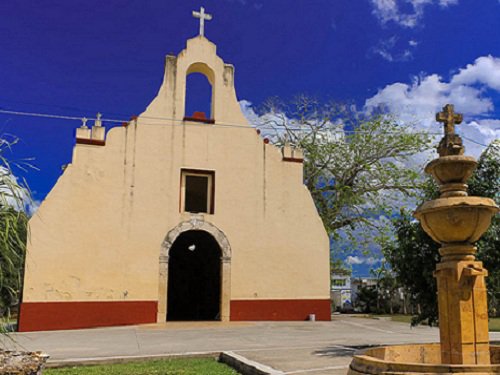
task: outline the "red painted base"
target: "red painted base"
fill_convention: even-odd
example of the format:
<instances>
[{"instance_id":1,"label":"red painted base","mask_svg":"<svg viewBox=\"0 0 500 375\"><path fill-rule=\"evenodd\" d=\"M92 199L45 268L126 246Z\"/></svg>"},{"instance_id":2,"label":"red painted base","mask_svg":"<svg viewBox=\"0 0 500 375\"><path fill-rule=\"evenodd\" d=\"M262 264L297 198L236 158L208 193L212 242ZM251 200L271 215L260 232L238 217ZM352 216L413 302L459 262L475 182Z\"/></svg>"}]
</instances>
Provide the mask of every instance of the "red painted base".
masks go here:
<instances>
[{"instance_id":1,"label":"red painted base","mask_svg":"<svg viewBox=\"0 0 500 375\"><path fill-rule=\"evenodd\" d=\"M155 323L157 316L157 301L98 301L94 302L32 302L22 303L20 306L18 332L55 330L86 328L151 323Z\"/></svg>"},{"instance_id":2,"label":"red painted base","mask_svg":"<svg viewBox=\"0 0 500 375\"><path fill-rule=\"evenodd\" d=\"M260 321L264 320L273 321L288 321L307 320L310 314L315 314L316 320L325 321L331 321L330 299L326 300L232 300L230 306L230 320L235 321Z\"/></svg>"},{"instance_id":3,"label":"red painted base","mask_svg":"<svg viewBox=\"0 0 500 375\"><path fill-rule=\"evenodd\" d=\"M96 302L28 302L20 304L19 321L19 332L59 330L153 323L155 323L157 316L157 301L117 301ZM232 300L230 306L230 321L237 321L294 321L307 320L310 314L316 314L316 320L323 321L331 321L330 300Z\"/></svg>"}]
</instances>

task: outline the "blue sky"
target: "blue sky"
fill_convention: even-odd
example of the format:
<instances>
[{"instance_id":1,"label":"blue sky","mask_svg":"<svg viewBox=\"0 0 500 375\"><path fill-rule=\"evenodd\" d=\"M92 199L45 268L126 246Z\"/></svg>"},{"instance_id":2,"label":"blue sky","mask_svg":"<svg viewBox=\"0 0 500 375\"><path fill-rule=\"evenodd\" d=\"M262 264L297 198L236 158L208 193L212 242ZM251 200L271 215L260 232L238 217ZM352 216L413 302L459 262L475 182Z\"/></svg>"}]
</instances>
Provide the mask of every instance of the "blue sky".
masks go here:
<instances>
[{"instance_id":1,"label":"blue sky","mask_svg":"<svg viewBox=\"0 0 500 375\"><path fill-rule=\"evenodd\" d=\"M0 2L0 109L92 117L99 111L109 118L128 119L131 115L141 113L155 95L162 80L164 57L167 53L177 53L185 47L185 40L198 34L198 24L190 12L203 6L215 17L206 26L206 36L217 44L218 55L236 67L236 85L238 98L259 107L266 98L277 96L286 100L304 92L324 100L354 101L361 109L383 103L404 118L416 119L422 129L435 129L433 113L449 101L455 103L457 110L464 113L466 122L460 130L472 141L466 141L466 147L476 156L486 143L500 136L500 0L184 0L118 1L70 0L27 0ZM36 200L43 200L61 173L61 166L70 162L75 130L80 122L24 117L0 114L0 131L20 138L10 157L16 159L31 158L40 171L16 172L28 181Z\"/></svg>"}]
</instances>

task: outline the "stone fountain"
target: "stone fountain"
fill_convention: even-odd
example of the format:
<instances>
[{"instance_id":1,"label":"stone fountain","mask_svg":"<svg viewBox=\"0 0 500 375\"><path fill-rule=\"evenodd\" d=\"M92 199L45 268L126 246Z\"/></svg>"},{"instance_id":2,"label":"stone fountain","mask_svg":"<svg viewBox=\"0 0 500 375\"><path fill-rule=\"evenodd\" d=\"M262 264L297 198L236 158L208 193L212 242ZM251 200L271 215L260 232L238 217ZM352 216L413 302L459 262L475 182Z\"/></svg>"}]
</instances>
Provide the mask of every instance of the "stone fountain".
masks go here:
<instances>
[{"instance_id":1,"label":"stone fountain","mask_svg":"<svg viewBox=\"0 0 500 375\"><path fill-rule=\"evenodd\" d=\"M460 136L455 133L455 124L461 124L462 115L454 113L453 106L448 103L436 117L436 121L444 123L445 134L438 147L439 158L432 161L426 166L425 172L432 175L440 187L440 198L423 203L414 214L428 235L442 246L439 251L441 258L434 274L437 280L438 294L440 344L426 344L404 345L374 348L353 357L348 374L443 373L500 373L500 346L490 346L488 331L487 293L485 282L487 271L480 262L475 259L476 248L474 244L489 227L491 219L499 210L494 201L488 198L468 196L466 183L476 167L477 163L473 157L464 156L464 148Z\"/></svg>"}]
</instances>

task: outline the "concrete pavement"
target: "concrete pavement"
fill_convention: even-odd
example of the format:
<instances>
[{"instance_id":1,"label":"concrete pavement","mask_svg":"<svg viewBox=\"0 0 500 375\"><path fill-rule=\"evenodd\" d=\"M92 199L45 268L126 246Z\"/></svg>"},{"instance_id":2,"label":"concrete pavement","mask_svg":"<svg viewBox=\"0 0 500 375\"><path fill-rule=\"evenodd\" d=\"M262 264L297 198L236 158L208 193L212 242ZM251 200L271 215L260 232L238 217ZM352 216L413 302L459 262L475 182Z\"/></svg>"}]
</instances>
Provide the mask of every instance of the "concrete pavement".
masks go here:
<instances>
[{"instance_id":1,"label":"concrete pavement","mask_svg":"<svg viewBox=\"0 0 500 375\"><path fill-rule=\"evenodd\" d=\"M305 374L309 375L332 374L345 374L353 353L368 346L405 343L436 342L439 338L438 329L424 326L410 328L408 324L389 321L340 315L333 318L332 322L232 322L228 323L212 322L185 322L82 330L17 333L13 335L14 341L4 341L6 346L27 350L40 350L49 354L51 363L60 362L99 360L119 357L129 359L151 356L198 354L229 351L287 374ZM490 340L500 340L500 333L491 333Z\"/></svg>"}]
</instances>

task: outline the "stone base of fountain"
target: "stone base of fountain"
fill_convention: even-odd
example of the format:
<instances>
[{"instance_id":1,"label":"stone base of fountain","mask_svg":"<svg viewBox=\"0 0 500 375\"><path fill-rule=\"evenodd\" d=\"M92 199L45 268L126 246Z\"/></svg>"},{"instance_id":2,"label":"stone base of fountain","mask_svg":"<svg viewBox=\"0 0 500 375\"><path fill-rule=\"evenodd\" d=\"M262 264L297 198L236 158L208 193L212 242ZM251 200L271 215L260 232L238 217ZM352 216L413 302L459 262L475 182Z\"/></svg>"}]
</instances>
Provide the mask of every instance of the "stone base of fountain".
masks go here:
<instances>
[{"instance_id":1,"label":"stone base of fountain","mask_svg":"<svg viewBox=\"0 0 500 375\"><path fill-rule=\"evenodd\" d=\"M348 375L369 375L422 374L489 374L500 373L500 346L490 346L490 356L491 364L441 364L440 343L434 343L432 344L423 344L401 345L371 348L366 350L359 355L354 356L348 371Z\"/></svg>"}]
</instances>

